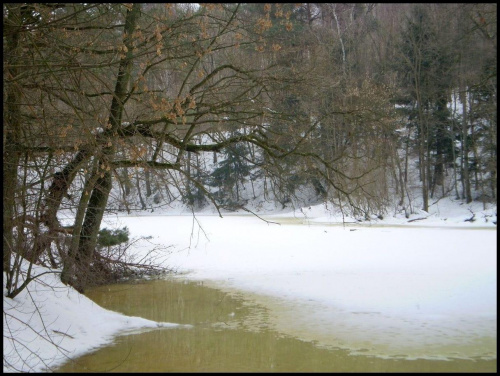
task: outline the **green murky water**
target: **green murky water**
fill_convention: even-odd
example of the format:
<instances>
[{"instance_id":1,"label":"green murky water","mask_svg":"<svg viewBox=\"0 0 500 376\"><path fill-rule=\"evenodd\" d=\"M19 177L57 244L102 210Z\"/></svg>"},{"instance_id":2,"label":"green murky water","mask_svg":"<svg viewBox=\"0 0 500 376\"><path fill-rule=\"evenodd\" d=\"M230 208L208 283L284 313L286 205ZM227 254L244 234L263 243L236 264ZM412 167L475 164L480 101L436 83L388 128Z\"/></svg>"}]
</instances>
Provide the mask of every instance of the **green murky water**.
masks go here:
<instances>
[{"instance_id":1,"label":"green murky water","mask_svg":"<svg viewBox=\"0 0 500 376\"><path fill-rule=\"evenodd\" d=\"M320 348L313 343L280 334L269 325L269 312L266 307L250 302L238 294L230 294L205 286L200 282L172 279L106 286L88 291L87 296L105 308L121 312L127 315L138 316L153 320L194 325L190 328L164 329L117 337L114 343L74 360L59 368L56 372L496 372L496 360L423 360L387 359L351 354L347 350Z\"/></svg>"}]
</instances>

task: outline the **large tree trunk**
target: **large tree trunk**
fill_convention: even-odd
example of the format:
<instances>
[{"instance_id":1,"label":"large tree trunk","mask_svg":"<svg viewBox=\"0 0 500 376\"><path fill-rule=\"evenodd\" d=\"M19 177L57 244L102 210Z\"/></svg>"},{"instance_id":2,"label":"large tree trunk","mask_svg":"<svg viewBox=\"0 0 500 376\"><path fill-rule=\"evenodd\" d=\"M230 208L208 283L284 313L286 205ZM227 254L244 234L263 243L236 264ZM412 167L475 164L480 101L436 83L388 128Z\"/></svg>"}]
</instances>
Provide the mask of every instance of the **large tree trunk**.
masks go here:
<instances>
[{"instance_id":1,"label":"large tree trunk","mask_svg":"<svg viewBox=\"0 0 500 376\"><path fill-rule=\"evenodd\" d=\"M98 175L96 183L92 191L81 232L78 250L75 256L76 275L73 284L82 291L91 279L90 272L90 267L97 244L97 239L103 215L112 186L111 164L115 153L115 146L113 142L102 148L98 161L98 169L91 179ZM136 28L137 21L140 15L141 4L134 3L127 11L125 22L123 43L127 47L128 51L120 61L118 74L108 121L109 129L103 135L111 140L121 125L123 112L133 65L132 44L132 35Z\"/></svg>"},{"instance_id":2,"label":"large tree trunk","mask_svg":"<svg viewBox=\"0 0 500 376\"><path fill-rule=\"evenodd\" d=\"M70 283L72 276L74 276L74 270L75 258L78 250L80 239L80 235L82 231L85 215L90 198L90 193L94 187L97 181L98 175L96 174L97 170L97 160L95 158L92 169L86 178L85 184L81 194L81 197L79 203L73 228L71 243L67 255L63 258L64 263L61 277L61 281L66 284Z\"/></svg>"},{"instance_id":3,"label":"large tree trunk","mask_svg":"<svg viewBox=\"0 0 500 376\"><path fill-rule=\"evenodd\" d=\"M20 15L20 8L16 7L12 8L8 7L8 17L4 24L4 35L5 41L4 54L8 67L4 69L4 79L6 98L4 113L3 165L4 169L3 174L3 271L8 274L7 282L9 282L10 264L11 254L14 247L14 232L16 212L15 207L15 198L17 182L18 169L21 153L19 146L21 134L21 114L20 110L21 96L21 90L15 82L5 84L5 79L12 80L17 77L20 72L16 65L16 58L19 47L20 34L18 24L22 18ZM7 286L8 291L11 286Z\"/></svg>"},{"instance_id":4,"label":"large tree trunk","mask_svg":"<svg viewBox=\"0 0 500 376\"><path fill-rule=\"evenodd\" d=\"M87 208L84 221L79 238L79 247L75 257L75 266L76 280L72 281L68 280L72 285L80 291L83 291L85 287L92 278L90 274L90 265L92 261L97 242L98 233L112 185L111 172L105 172L102 177L99 177L93 190Z\"/></svg>"}]
</instances>

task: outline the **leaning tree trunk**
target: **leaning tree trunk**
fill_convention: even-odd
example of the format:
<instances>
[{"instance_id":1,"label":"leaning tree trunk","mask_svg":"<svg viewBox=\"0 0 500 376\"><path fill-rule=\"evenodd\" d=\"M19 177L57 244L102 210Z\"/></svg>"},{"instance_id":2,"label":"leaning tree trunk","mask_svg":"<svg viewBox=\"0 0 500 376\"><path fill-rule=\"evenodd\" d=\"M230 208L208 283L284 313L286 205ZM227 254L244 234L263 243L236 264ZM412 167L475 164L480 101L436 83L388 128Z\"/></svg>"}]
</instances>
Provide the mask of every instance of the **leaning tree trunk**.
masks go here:
<instances>
[{"instance_id":1,"label":"leaning tree trunk","mask_svg":"<svg viewBox=\"0 0 500 376\"><path fill-rule=\"evenodd\" d=\"M80 291L82 291L92 278L90 274L90 267L93 257L94 250L97 244L98 233L112 185L111 172L106 172L98 178L89 201L79 238L79 247L75 257L75 267L74 271L76 274L74 280L69 279L69 276L65 276L67 281Z\"/></svg>"},{"instance_id":2,"label":"leaning tree trunk","mask_svg":"<svg viewBox=\"0 0 500 376\"><path fill-rule=\"evenodd\" d=\"M98 175L96 175L97 167L97 158L93 162L93 167L89 174L87 174L83 190L82 190L80 199L74 223L71 242L68 252L63 259L64 263L61 275L61 281L66 284L69 284L74 273L74 268L75 260L78 248L79 247L80 235L82 231L85 214L86 210L87 210L90 198L90 193L97 181Z\"/></svg>"},{"instance_id":3,"label":"leaning tree trunk","mask_svg":"<svg viewBox=\"0 0 500 376\"><path fill-rule=\"evenodd\" d=\"M133 65L132 44L132 37L140 14L141 4L134 3L127 11L125 22L123 43L127 47L128 51L125 56L121 59L108 122L109 127L103 134L104 139L108 137L110 142L100 150L98 165L98 169L92 179L98 174L97 180L90 197L80 235L80 240L78 250L75 256L75 278L70 282L82 291L88 283L90 277L90 266L97 243L97 239L103 215L112 185L111 166L116 149L113 138L121 124L123 112Z\"/></svg>"},{"instance_id":4,"label":"leaning tree trunk","mask_svg":"<svg viewBox=\"0 0 500 376\"><path fill-rule=\"evenodd\" d=\"M36 262L39 257L50 250L50 247L58 232L60 226L57 217L57 213L60 207L62 200L67 193L80 168L91 156L91 148L84 148L79 151L70 163L65 166L63 170L55 173L53 179L52 183L47 193L47 198L45 199L43 211L41 217L41 221L47 226L48 231L40 234L35 245L32 253L29 257L31 261Z\"/></svg>"}]
</instances>

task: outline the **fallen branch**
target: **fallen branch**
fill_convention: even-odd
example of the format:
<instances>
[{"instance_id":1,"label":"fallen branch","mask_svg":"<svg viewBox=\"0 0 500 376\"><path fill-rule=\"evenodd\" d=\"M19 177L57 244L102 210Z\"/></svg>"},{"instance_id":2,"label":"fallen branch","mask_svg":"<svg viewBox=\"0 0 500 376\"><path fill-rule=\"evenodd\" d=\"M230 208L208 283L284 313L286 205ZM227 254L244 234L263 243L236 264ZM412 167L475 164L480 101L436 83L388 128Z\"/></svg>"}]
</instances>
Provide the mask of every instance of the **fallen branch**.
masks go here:
<instances>
[{"instance_id":1,"label":"fallen branch","mask_svg":"<svg viewBox=\"0 0 500 376\"><path fill-rule=\"evenodd\" d=\"M469 210L472 214L472 217L464 220L464 222L474 222L475 220L475 213L471 212L473 211L469 209Z\"/></svg>"},{"instance_id":2,"label":"fallen branch","mask_svg":"<svg viewBox=\"0 0 500 376\"><path fill-rule=\"evenodd\" d=\"M406 223L408 223L416 221L427 219L427 217L423 217L425 218L419 218L410 220Z\"/></svg>"}]
</instances>

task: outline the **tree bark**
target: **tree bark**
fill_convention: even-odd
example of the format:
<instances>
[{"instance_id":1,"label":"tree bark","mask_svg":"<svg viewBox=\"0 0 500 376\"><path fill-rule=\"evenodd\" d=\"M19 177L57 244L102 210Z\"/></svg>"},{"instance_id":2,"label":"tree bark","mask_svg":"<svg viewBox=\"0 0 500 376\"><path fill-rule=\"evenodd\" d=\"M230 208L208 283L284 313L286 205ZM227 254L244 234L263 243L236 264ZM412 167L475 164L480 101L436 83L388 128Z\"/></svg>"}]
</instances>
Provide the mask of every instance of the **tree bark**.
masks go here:
<instances>
[{"instance_id":1,"label":"tree bark","mask_svg":"<svg viewBox=\"0 0 500 376\"><path fill-rule=\"evenodd\" d=\"M462 173L463 183L463 196L466 200L467 203L471 203L472 199L470 183L469 164L469 158L468 156L469 152L467 136L468 136L468 106L465 89L466 90L465 84L460 89L460 100L462 104L463 108L462 131L462 151L463 169Z\"/></svg>"},{"instance_id":2,"label":"tree bark","mask_svg":"<svg viewBox=\"0 0 500 376\"><path fill-rule=\"evenodd\" d=\"M129 51L121 59L108 121L108 128L102 136L109 137L110 144L102 148L98 163L98 170L94 176L98 175L96 184L92 191L81 232L78 250L75 258L76 270L76 287L83 290L88 283L90 276L90 266L97 243L97 239L103 215L112 186L111 164L115 153L115 145L111 140L117 133L118 129L121 125L123 112L133 65L132 44L132 36L137 24L141 9L141 4L135 3L127 11L125 22L123 43Z\"/></svg>"},{"instance_id":3,"label":"tree bark","mask_svg":"<svg viewBox=\"0 0 500 376\"><path fill-rule=\"evenodd\" d=\"M4 57L6 57L8 64L4 71L4 79L6 98L4 117L4 140L3 165L4 169L3 174L3 271L8 274L7 281L10 281L9 275L11 270L10 265L11 256L14 246L14 237L13 230L15 226L15 219L16 215L15 204L15 200L17 185L18 168L21 155L19 144L21 133L21 112L20 108L21 98L21 90L15 82L5 84L5 79L12 80L18 76L20 72L16 65L17 56L20 44L20 25L22 18L20 12L20 7L16 6L12 8L8 7L8 17L4 24L4 37L6 42L5 46ZM11 286L7 286L8 291Z\"/></svg>"},{"instance_id":4,"label":"tree bark","mask_svg":"<svg viewBox=\"0 0 500 376\"><path fill-rule=\"evenodd\" d=\"M53 182L49 188L41 217L41 221L48 227L48 231L40 234L30 257L34 263L43 253L48 251L55 237L60 226L57 217L57 213L60 207L63 198L67 193L69 188L82 164L90 158L92 151L88 148L84 148L78 152L71 162L67 164L63 170L55 173L53 178Z\"/></svg>"},{"instance_id":5,"label":"tree bark","mask_svg":"<svg viewBox=\"0 0 500 376\"><path fill-rule=\"evenodd\" d=\"M149 169L146 168L144 172L145 176L146 190L146 197L150 197L152 195L151 182L150 173Z\"/></svg>"},{"instance_id":6,"label":"tree bark","mask_svg":"<svg viewBox=\"0 0 500 376\"><path fill-rule=\"evenodd\" d=\"M97 242L98 233L112 185L111 173L106 171L103 176L98 178L89 201L85 216L85 218L80 235L78 251L75 256L75 264L76 280L73 286L82 292L92 277L90 274L90 267Z\"/></svg>"},{"instance_id":7,"label":"tree bark","mask_svg":"<svg viewBox=\"0 0 500 376\"><path fill-rule=\"evenodd\" d=\"M77 253L84 220L90 197L90 193L96 183L97 177L96 173L97 169L97 159L94 159L93 166L91 171L88 175L83 189L81 195L73 228L71 243L68 253L64 259L64 263L61 277L61 281L66 284L69 284L71 279L74 274L74 270L75 258Z\"/></svg>"},{"instance_id":8,"label":"tree bark","mask_svg":"<svg viewBox=\"0 0 500 376\"><path fill-rule=\"evenodd\" d=\"M138 195L141 205L141 209L144 210L146 209L146 204L143 199L141 191L140 181L138 172L136 170L135 174L136 182L136 186Z\"/></svg>"}]
</instances>

